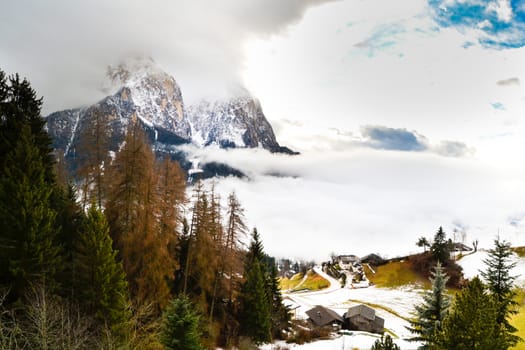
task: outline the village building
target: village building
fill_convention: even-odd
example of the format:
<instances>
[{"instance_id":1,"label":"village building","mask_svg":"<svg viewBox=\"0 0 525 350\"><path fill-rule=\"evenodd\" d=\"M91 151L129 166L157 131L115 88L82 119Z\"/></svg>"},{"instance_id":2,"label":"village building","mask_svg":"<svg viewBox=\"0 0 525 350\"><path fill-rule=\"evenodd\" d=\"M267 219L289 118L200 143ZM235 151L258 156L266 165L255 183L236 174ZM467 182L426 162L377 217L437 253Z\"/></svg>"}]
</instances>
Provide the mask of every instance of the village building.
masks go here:
<instances>
[{"instance_id":1,"label":"village building","mask_svg":"<svg viewBox=\"0 0 525 350\"><path fill-rule=\"evenodd\" d=\"M322 327L331 326L337 329L340 329L344 322L344 320L339 314L332 310L322 306L315 306L315 307L305 312L308 316L308 320L311 322L313 327Z\"/></svg>"},{"instance_id":2,"label":"village building","mask_svg":"<svg viewBox=\"0 0 525 350\"><path fill-rule=\"evenodd\" d=\"M359 263L360 263L360 258L354 255L339 255L341 256L337 256L334 262L334 263L338 263L341 268L347 270L349 270L353 268L354 264Z\"/></svg>"},{"instance_id":3,"label":"village building","mask_svg":"<svg viewBox=\"0 0 525 350\"><path fill-rule=\"evenodd\" d=\"M344 328L351 330L356 330L382 334L384 331L384 319L376 315L376 313L374 309L368 306L362 304L349 308L348 311L343 315L344 321Z\"/></svg>"}]
</instances>

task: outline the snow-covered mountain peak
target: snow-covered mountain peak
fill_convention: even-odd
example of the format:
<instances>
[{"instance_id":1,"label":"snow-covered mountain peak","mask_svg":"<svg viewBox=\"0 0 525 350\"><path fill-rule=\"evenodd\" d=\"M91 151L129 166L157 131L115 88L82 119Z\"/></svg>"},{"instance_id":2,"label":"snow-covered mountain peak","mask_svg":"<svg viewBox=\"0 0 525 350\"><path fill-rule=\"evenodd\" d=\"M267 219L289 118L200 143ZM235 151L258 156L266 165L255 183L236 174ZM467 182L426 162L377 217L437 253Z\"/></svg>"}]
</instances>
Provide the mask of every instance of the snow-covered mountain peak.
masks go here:
<instances>
[{"instance_id":1,"label":"snow-covered mountain peak","mask_svg":"<svg viewBox=\"0 0 525 350\"><path fill-rule=\"evenodd\" d=\"M150 127L157 126L187 139L191 138L189 126L184 117L184 106L181 91L175 79L160 68L151 57L136 56L127 59L115 66L108 67L105 89L111 92L112 97L130 105L137 118Z\"/></svg>"},{"instance_id":2,"label":"snow-covered mountain peak","mask_svg":"<svg viewBox=\"0 0 525 350\"><path fill-rule=\"evenodd\" d=\"M170 147L190 142L203 147L209 145L218 145L225 148L235 147L248 148L261 147L273 152L294 153L278 144L271 126L264 115L260 103L242 87L236 89L233 97L204 101L185 107L180 87L174 78L159 67L151 58L136 57L127 60L114 67L108 68L108 81L112 87L106 98L91 106L56 112L47 117L48 129L54 140L54 147L63 149L67 158L75 159L78 152L79 138L83 131L93 127L94 116L103 116L108 123L108 133L112 141L111 151L117 151L130 121L138 120L149 134L157 149L171 149Z\"/></svg>"},{"instance_id":3,"label":"snow-covered mountain peak","mask_svg":"<svg viewBox=\"0 0 525 350\"><path fill-rule=\"evenodd\" d=\"M186 115L191 126L192 134L192 141L200 147L214 144L224 147L260 147L272 150L276 149L280 146L276 142L273 130L264 115L259 101L251 96L247 92L243 95L227 99L210 101L206 100L187 106L186 111Z\"/></svg>"},{"instance_id":4,"label":"snow-covered mountain peak","mask_svg":"<svg viewBox=\"0 0 525 350\"><path fill-rule=\"evenodd\" d=\"M140 83L144 79L148 77L155 77L168 76L151 57L137 56L133 56L122 61L118 64L114 66L108 66L107 71L107 80L104 84L108 87L120 87L125 86L130 87Z\"/></svg>"}]
</instances>

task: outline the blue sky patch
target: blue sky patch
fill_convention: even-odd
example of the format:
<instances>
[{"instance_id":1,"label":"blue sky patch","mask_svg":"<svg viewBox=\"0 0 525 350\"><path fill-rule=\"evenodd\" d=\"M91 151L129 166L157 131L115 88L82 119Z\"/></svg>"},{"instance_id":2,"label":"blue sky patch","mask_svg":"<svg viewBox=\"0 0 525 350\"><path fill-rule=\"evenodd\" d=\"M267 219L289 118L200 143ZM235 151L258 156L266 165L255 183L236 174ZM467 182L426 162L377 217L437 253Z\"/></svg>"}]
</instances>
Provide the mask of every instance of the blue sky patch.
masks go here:
<instances>
[{"instance_id":1,"label":"blue sky patch","mask_svg":"<svg viewBox=\"0 0 525 350\"><path fill-rule=\"evenodd\" d=\"M491 105L495 110L502 111L506 110L505 106L502 103L498 102L494 102L492 103L491 104Z\"/></svg>"},{"instance_id":2,"label":"blue sky patch","mask_svg":"<svg viewBox=\"0 0 525 350\"><path fill-rule=\"evenodd\" d=\"M363 128L362 129L362 135L368 139L368 146L378 149L404 151L423 151L427 149L427 147L423 141L413 132L403 129L397 129L380 126L368 126Z\"/></svg>"},{"instance_id":3,"label":"blue sky patch","mask_svg":"<svg viewBox=\"0 0 525 350\"><path fill-rule=\"evenodd\" d=\"M367 39L354 45L356 47L365 50L368 57L374 57L380 52L384 51L396 45L400 39L400 36L405 33L406 33L406 29L401 25L397 23L392 23L384 25L378 26Z\"/></svg>"},{"instance_id":4,"label":"blue sky patch","mask_svg":"<svg viewBox=\"0 0 525 350\"><path fill-rule=\"evenodd\" d=\"M508 11L504 10L503 1L499 0L457 0L453 1L439 0L428 0L428 3L432 10L434 20L442 27L452 27L464 32L470 29L477 29L482 33L478 39L479 43L485 47L497 49L504 49L517 48L525 46L525 0L510 0Z\"/></svg>"}]
</instances>

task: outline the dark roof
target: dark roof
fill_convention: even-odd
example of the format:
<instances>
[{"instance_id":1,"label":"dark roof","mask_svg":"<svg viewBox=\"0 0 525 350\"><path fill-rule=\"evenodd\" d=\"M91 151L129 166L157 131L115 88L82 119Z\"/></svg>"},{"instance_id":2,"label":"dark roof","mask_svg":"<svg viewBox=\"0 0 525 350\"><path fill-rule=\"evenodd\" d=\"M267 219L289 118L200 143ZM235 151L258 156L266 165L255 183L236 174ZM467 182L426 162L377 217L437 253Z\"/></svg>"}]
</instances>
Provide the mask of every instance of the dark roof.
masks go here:
<instances>
[{"instance_id":1,"label":"dark roof","mask_svg":"<svg viewBox=\"0 0 525 350\"><path fill-rule=\"evenodd\" d=\"M359 261L361 259L355 255L341 255L337 257L340 260L346 263Z\"/></svg>"},{"instance_id":2,"label":"dark roof","mask_svg":"<svg viewBox=\"0 0 525 350\"><path fill-rule=\"evenodd\" d=\"M343 323L343 318L333 310L326 308L322 306L317 306L305 312L316 326L324 326L332 323L336 321L342 323Z\"/></svg>"},{"instance_id":3,"label":"dark roof","mask_svg":"<svg viewBox=\"0 0 525 350\"><path fill-rule=\"evenodd\" d=\"M464 244L459 242L454 242L451 250L456 252L461 251L472 251L473 249L469 247Z\"/></svg>"},{"instance_id":4,"label":"dark roof","mask_svg":"<svg viewBox=\"0 0 525 350\"><path fill-rule=\"evenodd\" d=\"M365 318L371 321L372 321L376 318L375 314L375 310L370 307L369 307L365 305L361 304L356 306L355 306L348 309L344 316L346 318L352 318L352 317L360 315Z\"/></svg>"}]
</instances>

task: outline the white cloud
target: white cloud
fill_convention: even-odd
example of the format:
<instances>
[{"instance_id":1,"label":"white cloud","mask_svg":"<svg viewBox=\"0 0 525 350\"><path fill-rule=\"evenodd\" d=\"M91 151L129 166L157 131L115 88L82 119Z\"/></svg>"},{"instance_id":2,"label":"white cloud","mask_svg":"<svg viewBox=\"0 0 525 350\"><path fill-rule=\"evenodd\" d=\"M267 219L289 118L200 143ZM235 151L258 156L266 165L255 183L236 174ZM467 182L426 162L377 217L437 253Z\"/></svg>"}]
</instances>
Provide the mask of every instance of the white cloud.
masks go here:
<instances>
[{"instance_id":1,"label":"white cloud","mask_svg":"<svg viewBox=\"0 0 525 350\"><path fill-rule=\"evenodd\" d=\"M227 90L229 86L240 82L239 73L243 65L242 43L249 37L267 37L285 30L289 25L300 20L307 8L327 2L323 0L292 0L284 2L276 0L265 1L259 0L230 0L218 2L199 0L186 1L176 0L172 1L156 0L151 1L127 0L102 1L98 0L88 2L51 0L44 2L36 0L22 0L3 3L0 25L0 59L3 69L10 73L18 72L29 79L39 94L45 97L44 109L46 113L59 109L76 107L81 104L92 103L103 96L99 89L108 65L117 63L131 54L140 54L152 57L181 83L184 96L190 99L196 96L214 94Z\"/></svg>"},{"instance_id":2,"label":"white cloud","mask_svg":"<svg viewBox=\"0 0 525 350\"><path fill-rule=\"evenodd\" d=\"M213 150L213 159L219 159L250 173L250 180L231 178L219 180L216 187L225 197L231 190L236 192L246 210L246 216L250 226L257 226L267 251L273 255L307 258L328 259L330 252L364 254L376 252L390 257L417 251L415 242L422 234L431 238L439 226L443 226L450 238L459 221L467 233L467 243L479 238L482 247L489 247L498 230L514 244L525 244L525 232L522 226L512 225L507 219L522 208L522 199L525 194L525 187L521 180L525 174L524 170L495 169L474 159L462 160L441 157L427 153L387 152L358 149L351 152L310 152L295 157L272 155L260 150ZM278 168L282 174L295 175L300 177L275 177L263 175Z\"/></svg>"},{"instance_id":3,"label":"white cloud","mask_svg":"<svg viewBox=\"0 0 525 350\"><path fill-rule=\"evenodd\" d=\"M358 130L361 125L385 125L417 131L432 140L460 140L477 149L484 135L522 130L522 117L525 112L524 95L520 89L502 89L494 83L511 76L519 80L525 78L525 49L491 50L477 44L480 33L475 30L460 32L453 28L440 28L431 16L424 0L403 1L399 9L391 9L389 3L379 10L379 3L347 1L317 8L309 11L300 25L290 27L286 36L276 36L267 40L255 40L246 46L247 56L245 79L249 88L260 98L266 114L272 122L282 119L300 120L313 126L312 135L320 135L315 129L333 127L342 130ZM387 34L377 37L379 43L388 43L381 51L377 46L372 56L355 45L369 40L384 26L391 25L398 29L392 38ZM291 132L283 130L278 133L281 142L288 144L303 144L306 136L295 137ZM495 112L489 103L499 101L507 109L495 119Z\"/></svg>"},{"instance_id":4,"label":"white cloud","mask_svg":"<svg viewBox=\"0 0 525 350\"><path fill-rule=\"evenodd\" d=\"M512 20L513 12L511 7L510 0L496 0L498 1L493 1L489 3L487 7L487 11L492 11L496 13L498 17L498 19L505 22L509 22Z\"/></svg>"}]
</instances>

